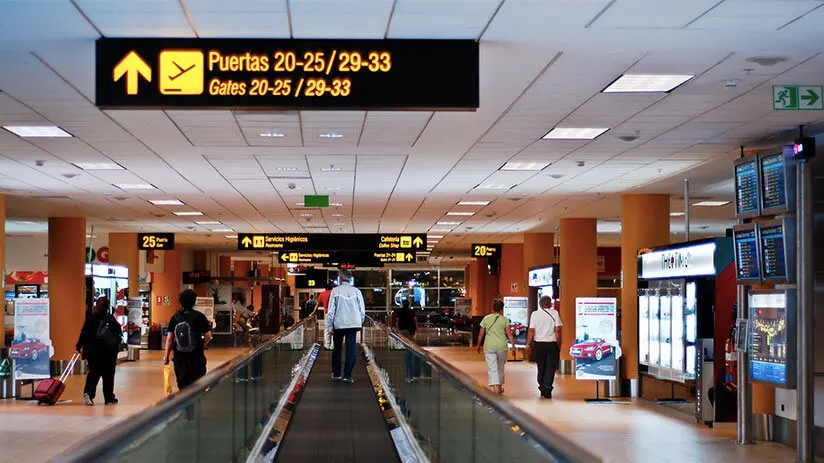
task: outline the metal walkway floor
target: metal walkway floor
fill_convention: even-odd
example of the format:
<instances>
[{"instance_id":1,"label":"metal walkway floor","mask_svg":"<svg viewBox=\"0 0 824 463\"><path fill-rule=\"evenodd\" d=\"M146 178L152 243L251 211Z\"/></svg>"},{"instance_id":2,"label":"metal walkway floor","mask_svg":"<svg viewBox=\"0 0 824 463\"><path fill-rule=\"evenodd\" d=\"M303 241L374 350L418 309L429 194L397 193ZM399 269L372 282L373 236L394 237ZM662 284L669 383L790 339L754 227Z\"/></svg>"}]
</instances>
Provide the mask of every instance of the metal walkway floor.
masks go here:
<instances>
[{"instance_id":1,"label":"metal walkway floor","mask_svg":"<svg viewBox=\"0 0 824 463\"><path fill-rule=\"evenodd\" d=\"M321 350L313 366L304 391L286 431L277 458L277 462L350 462L354 463L397 462L398 457L364 366L360 357L353 373L354 384L347 384L331 380L331 352Z\"/></svg>"}]
</instances>

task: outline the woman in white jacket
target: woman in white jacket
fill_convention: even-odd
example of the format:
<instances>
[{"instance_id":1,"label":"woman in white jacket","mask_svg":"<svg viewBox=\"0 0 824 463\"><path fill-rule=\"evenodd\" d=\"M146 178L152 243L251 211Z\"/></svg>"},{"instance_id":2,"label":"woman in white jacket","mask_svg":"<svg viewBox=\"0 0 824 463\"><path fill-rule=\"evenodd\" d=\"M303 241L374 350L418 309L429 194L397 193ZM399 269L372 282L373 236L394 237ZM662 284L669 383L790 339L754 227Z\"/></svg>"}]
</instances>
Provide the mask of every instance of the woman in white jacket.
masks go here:
<instances>
[{"instance_id":1,"label":"woman in white jacket","mask_svg":"<svg viewBox=\"0 0 824 463\"><path fill-rule=\"evenodd\" d=\"M365 305L361 291L352 285L352 276L350 272L344 269L339 269L340 285L333 289L329 299L329 309L326 318L326 323L333 337L332 379L349 383L353 383L352 374L356 360L356 337L363 324L365 317ZM341 364L342 344L345 340L346 346L346 355L345 364L342 371Z\"/></svg>"}]
</instances>

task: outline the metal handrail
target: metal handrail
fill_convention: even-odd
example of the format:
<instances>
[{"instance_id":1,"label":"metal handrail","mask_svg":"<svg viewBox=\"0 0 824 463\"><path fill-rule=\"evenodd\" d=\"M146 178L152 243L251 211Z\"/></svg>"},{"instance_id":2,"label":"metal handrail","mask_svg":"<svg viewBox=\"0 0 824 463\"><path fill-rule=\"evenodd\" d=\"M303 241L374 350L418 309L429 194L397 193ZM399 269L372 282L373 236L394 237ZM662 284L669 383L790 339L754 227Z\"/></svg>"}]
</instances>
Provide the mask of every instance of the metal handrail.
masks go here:
<instances>
[{"instance_id":1,"label":"metal handrail","mask_svg":"<svg viewBox=\"0 0 824 463\"><path fill-rule=\"evenodd\" d=\"M566 461L577 463L597 463L603 460L551 428L542 423L506 401L501 400L496 394L478 385L476 381L468 375L436 356L422 349L410 340L398 334L383 324L369 317L373 325L384 331L391 337L435 367L439 373L448 377L477 397L486 405L494 409L505 417L518 425L528 436L550 452L556 454Z\"/></svg>"},{"instance_id":2,"label":"metal handrail","mask_svg":"<svg viewBox=\"0 0 824 463\"><path fill-rule=\"evenodd\" d=\"M249 364L252 359L275 346L277 342L300 327L309 323L316 325L314 317L308 317L293 325L258 347L228 361L209 372L190 386L173 395L167 399L155 402L147 408L109 428L90 437L56 456L52 461L60 463L76 463L100 460L120 448L127 445L137 436L149 431L165 418L182 411L211 390L221 381Z\"/></svg>"}]
</instances>

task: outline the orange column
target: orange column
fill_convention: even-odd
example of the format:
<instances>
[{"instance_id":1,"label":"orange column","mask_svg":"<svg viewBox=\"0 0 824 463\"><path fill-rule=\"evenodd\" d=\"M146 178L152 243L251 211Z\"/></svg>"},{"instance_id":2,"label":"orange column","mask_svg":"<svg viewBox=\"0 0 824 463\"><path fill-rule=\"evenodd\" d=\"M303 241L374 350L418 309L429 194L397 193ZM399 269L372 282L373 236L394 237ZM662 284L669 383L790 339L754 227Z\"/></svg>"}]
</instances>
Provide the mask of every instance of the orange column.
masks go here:
<instances>
[{"instance_id":1,"label":"orange column","mask_svg":"<svg viewBox=\"0 0 824 463\"><path fill-rule=\"evenodd\" d=\"M109 233L109 240L108 245L110 254L109 263L113 265L122 265L127 267L129 271L129 296L133 298L139 297L139 258L137 233Z\"/></svg>"},{"instance_id":2,"label":"orange column","mask_svg":"<svg viewBox=\"0 0 824 463\"><path fill-rule=\"evenodd\" d=\"M502 244L502 254L500 266L499 289L498 293L501 297L510 296L526 296L526 273L523 272L524 262L524 245L519 243L517 244Z\"/></svg>"},{"instance_id":3,"label":"orange column","mask_svg":"<svg viewBox=\"0 0 824 463\"><path fill-rule=\"evenodd\" d=\"M231 273L231 269L232 265L230 256L219 256L219 260L218 263L219 267L217 276L219 277L226 278L230 277Z\"/></svg>"},{"instance_id":4,"label":"orange column","mask_svg":"<svg viewBox=\"0 0 824 463\"><path fill-rule=\"evenodd\" d=\"M498 292L499 284L499 279L498 275L490 275L489 272L487 259L483 258L481 259L473 259L470 264L470 290L469 294L472 299L472 316L482 316L491 313L491 304Z\"/></svg>"},{"instance_id":5,"label":"orange column","mask_svg":"<svg viewBox=\"0 0 824 463\"><path fill-rule=\"evenodd\" d=\"M637 251L642 248L666 245L670 242L669 216L670 210L670 199L668 195L649 195L622 195L622 229L621 242L622 284L620 313L621 317L623 359L621 364L624 379L638 379L638 337L637 272Z\"/></svg>"},{"instance_id":6,"label":"orange column","mask_svg":"<svg viewBox=\"0 0 824 463\"><path fill-rule=\"evenodd\" d=\"M5 280L6 271L5 262L5 251L6 247L5 238L5 221L6 209L5 202L6 204L5 195L0 194L0 286L5 286ZM0 312L0 326L3 331L0 331L0 333L5 333L5 305ZM0 347L5 347L5 335L3 334L0 338Z\"/></svg>"},{"instance_id":7,"label":"orange column","mask_svg":"<svg viewBox=\"0 0 824 463\"><path fill-rule=\"evenodd\" d=\"M179 249L174 250L160 251L165 253L164 260L165 268L163 273L154 272L154 279L152 285L152 322L167 324L173 315L179 309L179 295L181 291L182 281L181 253Z\"/></svg>"},{"instance_id":8,"label":"orange column","mask_svg":"<svg viewBox=\"0 0 824 463\"><path fill-rule=\"evenodd\" d=\"M569 218L560 220L560 283L561 287L560 310L561 319L564 324L561 351L561 359L570 360L569 350L576 336L575 311L575 299L579 297L597 297L597 220L593 218Z\"/></svg>"},{"instance_id":9,"label":"orange column","mask_svg":"<svg viewBox=\"0 0 824 463\"><path fill-rule=\"evenodd\" d=\"M193 253L193 270L206 270L208 267L208 252L204 250L195 250Z\"/></svg>"},{"instance_id":10,"label":"orange column","mask_svg":"<svg viewBox=\"0 0 824 463\"><path fill-rule=\"evenodd\" d=\"M524 278L528 278L528 271L532 268L549 266L555 263L555 235L552 233L524 233L523 256L523 272ZM537 291L533 290L527 289L529 300L529 308L530 312L537 308Z\"/></svg>"},{"instance_id":11,"label":"orange column","mask_svg":"<svg viewBox=\"0 0 824 463\"><path fill-rule=\"evenodd\" d=\"M75 350L75 345L85 318L85 274L84 270L86 222L86 218L64 218L49 218L48 245L49 293L50 307L50 334L55 353L51 361L69 360Z\"/></svg>"},{"instance_id":12,"label":"orange column","mask_svg":"<svg viewBox=\"0 0 824 463\"><path fill-rule=\"evenodd\" d=\"M251 261L233 261L234 272L235 286L248 286L248 281L243 281L249 279L249 272L251 268Z\"/></svg>"}]
</instances>

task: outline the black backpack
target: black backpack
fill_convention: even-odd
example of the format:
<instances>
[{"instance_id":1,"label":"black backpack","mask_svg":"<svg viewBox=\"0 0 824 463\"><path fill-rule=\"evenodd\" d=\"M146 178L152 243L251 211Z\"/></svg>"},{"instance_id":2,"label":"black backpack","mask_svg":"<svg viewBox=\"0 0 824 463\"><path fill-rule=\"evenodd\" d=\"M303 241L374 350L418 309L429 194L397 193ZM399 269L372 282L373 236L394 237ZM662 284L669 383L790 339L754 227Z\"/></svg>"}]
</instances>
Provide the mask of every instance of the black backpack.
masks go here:
<instances>
[{"instance_id":1,"label":"black backpack","mask_svg":"<svg viewBox=\"0 0 824 463\"><path fill-rule=\"evenodd\" d=\"M174 315L178 321L174 329L174 335L176 346L176 351L184 353L189 353L195 350L199 344L201 337L197 332L193 325L194 317L188 316L183 312L179 312Z\"/></svg>"},{"instance_id":2,"label":"black backpack","mask_svg":"<svg viewBox=\"0 0 824 463\"><path fill-rule=\"evenodd\" d=\"M121 341L121 339L117 332L110 326L111 317L107 315L102 318L99 323L96 334L96 339L108 348L112 349L119 348Z\"/></svg>"}]
</instances>

